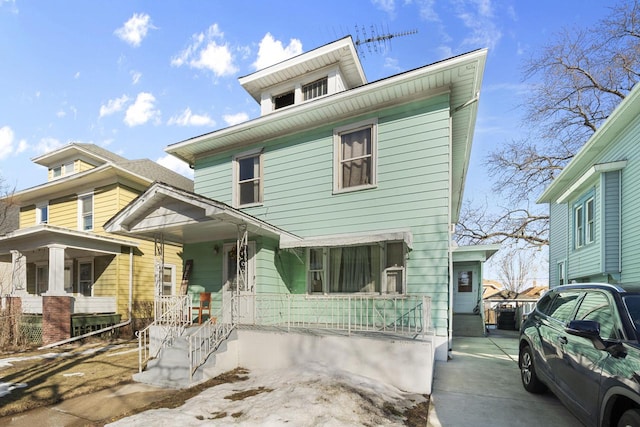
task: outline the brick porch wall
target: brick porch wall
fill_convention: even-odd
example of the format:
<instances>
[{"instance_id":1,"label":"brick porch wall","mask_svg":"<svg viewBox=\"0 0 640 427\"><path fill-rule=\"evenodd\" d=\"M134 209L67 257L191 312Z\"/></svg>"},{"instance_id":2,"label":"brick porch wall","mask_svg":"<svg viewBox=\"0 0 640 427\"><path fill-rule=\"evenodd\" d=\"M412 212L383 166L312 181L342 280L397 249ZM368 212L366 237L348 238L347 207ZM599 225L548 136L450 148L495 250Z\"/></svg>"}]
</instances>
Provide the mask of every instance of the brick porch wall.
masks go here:
<instances>
[{"instance_id":1,"label":"brick porch wall","mask_svg":"<svg viewBox=\"0 0 640 427\"><path fill-rule=\"evenodd\" d=\"M59 341L71 338L71 325L72 303L72 297L64 296L43 296L43 302L42 335L43 345L47 345Z\"/></svg>"}]
</instances>

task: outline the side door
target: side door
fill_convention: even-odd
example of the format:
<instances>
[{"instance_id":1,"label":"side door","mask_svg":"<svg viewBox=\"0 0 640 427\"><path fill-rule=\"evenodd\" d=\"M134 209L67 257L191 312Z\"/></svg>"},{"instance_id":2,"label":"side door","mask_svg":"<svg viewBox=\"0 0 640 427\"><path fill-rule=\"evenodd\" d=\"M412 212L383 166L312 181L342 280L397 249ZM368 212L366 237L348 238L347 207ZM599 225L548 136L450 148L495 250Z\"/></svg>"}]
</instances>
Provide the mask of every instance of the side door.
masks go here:
<instances>
[{"instance_id":1,"label":"side door","mask_svg":"<svg viewBox=\"0 0 640 427\"><path fill-rule=\"evenodd\" d=\"M556 382L563 393L583 415L584 419L596 419L598 415L599 387L603 365L611 355L607 351L597 349L591 340L566 333L564 335L563 356L562 363L558 363ZM580 302L575 316L575 320L588 320L597 321L600 325L600 337L605 340L616 340L620 338L620 322L610 295L604 291L588 291Z\"/></svg>"}]
</instances>

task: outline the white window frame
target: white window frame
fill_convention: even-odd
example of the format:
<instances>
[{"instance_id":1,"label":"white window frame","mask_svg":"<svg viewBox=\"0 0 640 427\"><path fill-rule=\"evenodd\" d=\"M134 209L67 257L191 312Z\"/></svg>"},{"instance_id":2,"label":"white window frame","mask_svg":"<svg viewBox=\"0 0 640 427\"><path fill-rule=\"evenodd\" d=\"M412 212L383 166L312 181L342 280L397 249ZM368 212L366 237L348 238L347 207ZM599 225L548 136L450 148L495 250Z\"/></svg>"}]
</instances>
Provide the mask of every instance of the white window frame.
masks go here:
<instances>
[{"instance_id":1,"label":"white window frame","mask_svg":"<svg viewBox=\"0 0 640 427\"><path fill-rule=\"evenodd\" d=\"M406 258L407 248L403 241L389 241L385 242L383 258L381 256L381 263L384 262L383 274L381 280L381 294L406 294ZM386 267L387 263L388 248L389 244L400 244L402 247L402 265L397 265ZM400 293L396 291L388 291L387 277L390 273L399 275L400 280L402 281Z\"/></svg>"},{"instance_id":2,"label":"white window frame","mask_svg":"<svg viewBox=\"0 0 640 427\"><path fill-rule=\"evenodd\" d=\"M314 99L319 98L328 94L329 93L328 89L329 81L328 76L325 76L318 79L312 81L301 86L302 96L303 101L308 101ZM316 88L324 88L324 93L318 94L316 96ZM306 94L305 89L311 87L311 89L309 92L311 96L307 97Z\"/></svg>"},{"instance_id":3,"label":"white window frame","mask_svg":"<svg viewBox=\"0 0 640 427\"><path fill-rule=\"evenodd\" d=\"M327 255L328 249L323 247L312 247L307 249L307 262L306 266L307 274L307 285L308 293L313 295L324 294L328 293L327 286L327 267ZM322 269L311 269L311 251L320 251L322 259ZM321 274L322 286L321 291L314 291L313 280L313 276L315 272Z\"/></svg>"},{"instance_id":4,"label":"white window frame","mask_svg":"<svg viewBox=\"0 0 640 427\"><path fill-rule=\"evenodd\" d=\"M580 248L584 246L584 208L582 204L581 204L574 207L574 231L575 247L576 249Z\"/></svg>"},{"instance_id":5,"label":"white window frame","mask_svg":"<svg viewBox=\"0 0 640 427\"><path fill-rule=\"evenodd\" d=\"M170 269L170 275L171 277L170 282L165 282L164 278L165 276L163 269L162 276L162 289L163 295L167 295L171 296L176 294L176 266L172 264L163 264L164 269ZM167 287L170 288L169 294L164 293Z\"/></svg>"},{"instance_id":6,"label":"white window frame","mask_svg":"<svg viewBox=\"0 0 640 427\"><path fill-rule=\"evenodd\" d=\"M232 192L232 196L234 207L243 207L262 206L264 199L264 148L258 148L253 150L252 150L233 156L232 167L233 183ZM259 159L259 177L257 178L253 177L251 181L258 181L259 185L259 201L245 204L240 204L241 199L240 184L250 181L248 180L241 182L239 178L240 171L239 162L244 159L258 157Z\"/></svg>"},{"instance_id":7,"label":"white window frame","mask_svg":"<svg viewBox=\"0 0 640 427\"><path fill-rule=\"evenodd\" d=\"M334 162L333 193L340 193L373 188L377 187L377 161L378 123L377 118L373 118L355 123L345 126L335 128L333 132L334 152ZM367 128L371 129L371 162L371 181L369 184L347 187L342 186L343 175L342 170L342 165L344 161L342 158L342 135L359 131Z\"/></svg>"},{"instance_id":8,"label":"white window frame","mask_svg":"<svg viewBox=\"0 0 640 427\"><path fill-rule=\"evenodd\" d=\"M95 227L95 198L93 192L87 192L89 193L78 194L77 198L78 202L78 230L83 231L93 231ZM84 218L90 215L83 212L83 200L88 197L92 198L91 199L91 214L90 212L91 220L91 227L87 229L84 228Z\"/></svg>"},{"instance_id":9,"label":"white window frame","mask_svg":"<svg viewBox=\"0 0 640 427\"><path fill-rule=\"evenodd\" d=\"M48 201L44 202L36 205L36 224L48 224L49 220L49 213L50 215ZM43 220L42 215L45 210L47 214L46 216L46 220Z\"/></svg>"},{"instance_id":10,"label":"white window frame","mask_svg":"<svg viewBox=\"0 0 640 427\"><path fill-rule=\"evenodd\" d=\"M49 269L48 262L36 262L35 281L34 287L35 295L41 295L48 291L48 285ZM40 289L39 282L40 284L40 272L42 268L45 271L47 276L44 285L45 289Z\"/></svg>"},{"instance_id":11,"label":"white window frame","mask_svg":"<svg viewBox=\"0 0 640 427\"><path fill-rule=\"evenodd\" d=\"M77 259L78 270L77 273L77 290L79 295L84 295L82 291L83 282L81 279L81 273L82 269L81 266L85 264L89 264L91 268L90 277L90 282L89 286L91 291L89 296L94 296L94 275L95 273L94 258L90 257L91 258L81 258Z\"/></svg>"},{"instance_id":12,"label":"white window frame","mask_svg":"<svg viewBox=\"0 0 640 427\"><path fill-rule=\"evenodd\" d=\"M566 272L566 262L567 261L563 260L557 263L557 275L558 283L559 285L563 285L567 283Z\"/></svg>"},{"instance_id":13,"label":"white window frame","mask_svg":"<svg viewBox=\"0 0 640 427\"><path fill-rule=\"evenodd\" d=\"M584 213L585 229L585 245L588 244L593 243L595 238L595 201L593 197L588 198L584 203L585 209Z\"/></svg>"}]
</instances>

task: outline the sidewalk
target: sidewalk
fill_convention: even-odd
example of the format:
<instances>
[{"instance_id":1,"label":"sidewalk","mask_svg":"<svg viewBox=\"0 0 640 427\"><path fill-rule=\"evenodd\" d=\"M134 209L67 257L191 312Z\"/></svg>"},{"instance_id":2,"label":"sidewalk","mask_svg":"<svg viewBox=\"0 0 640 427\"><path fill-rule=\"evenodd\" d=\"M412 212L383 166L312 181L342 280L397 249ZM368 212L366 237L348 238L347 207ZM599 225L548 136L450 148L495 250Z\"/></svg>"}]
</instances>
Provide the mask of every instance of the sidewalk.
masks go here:
<instances>
[{"instance_id":1,"label":"sidewalk","mask_svg":"<svg viewBox=\"0 0 640 427\"><path fill-rule=\"evenodd\" d=\"M526 392L521 383L518 366L518 344L516 332L492 330L488 337L453 337L453 359L447 362L436 362L427 427L448 427L470 425L476 425L537 427L547 425L559 425L570 427L582 425L561 403L552 393L548 392L542 395L536 395Z\"/></svg>"}]
</instances>

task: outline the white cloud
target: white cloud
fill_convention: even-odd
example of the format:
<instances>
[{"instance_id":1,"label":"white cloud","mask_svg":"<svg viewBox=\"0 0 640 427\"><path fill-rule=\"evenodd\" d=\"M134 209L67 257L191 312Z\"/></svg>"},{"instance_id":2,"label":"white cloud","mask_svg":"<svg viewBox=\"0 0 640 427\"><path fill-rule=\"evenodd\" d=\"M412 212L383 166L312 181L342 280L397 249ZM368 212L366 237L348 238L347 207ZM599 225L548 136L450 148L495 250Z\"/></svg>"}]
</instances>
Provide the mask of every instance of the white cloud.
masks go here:
<instances>
[{"instance_id":1,"label":"white cloud","mask_svg":"<svg viewBox=\"0 0 640 427\"><path fill-rule=\"evenodd\" d=\"M267 33L260 42L259 47L258 55L256 60L253 64L256 70L262 69L266 67L280 62L289 58L293 57L302 53L302 42L298 39L290 39L289 44L285 48L281 41L275 40L271 34Z\"/></svg>"},{"instance_id":2,"label":"white cloud","mask_svg":"<svg viewBox=\"0 0 640 427\"><path fill-rule=\"evenodd\" d=\"M399 66L399 62L397 58L385 57L384 67L389 69L396 73L403 71L401 67Z\"/></svg>"},{"instance_id":3,"label":"white cloud","mask_svg":"<svg viewBox=\"0 0 640 427\"><path fill-rule=\"evenodd\" d=\"M193 114L190 108L186 108L180 115L174 116L169 119L167 123L168 125L191 126L214 126L216 122L207 115L203 115Z\"/></svg>"},{"instance_id":4,"label":"white cloud","mask_svg":"<svg viewBox=\"0 0 640 427\"><path fill-rule=\"evenodd\" d=\"M139 82L142 76L142 73L134 70L133 69L130 73L132 80L132 84L135 85Z\"/></svg>"},{"instance_id":5,"label":"white cloud","mask_svg":"<svg viewBox=\"0 0 640 427\"><path fill-rule=\"evenodd\" d=\"M387 13L393 17L395 13L395 0L371 0L373 4L377 6L378 8Z\"/></svg>"},{"instance_id":6,"label":"white cloud","mask_svg":"<svg viewBox=\"0 0 640 427\"><path fill-rule=\"evenodd\" d=\"M231 126L247 121L249 118L248 114L244 112L239 112L241 113L231 114L227 114L223 115L223 119L228 126Z\"/></svg>"},{"instance_id":7,"label":"white cloud","mask_svg":"<svg viewBox=\"0 0 640 427\"><path fill-rule=\"evenodd\" d=\"M213 72L216 77L220 77L232 75L239 70L234 64L234 58L228 45L222 41L224 34L219 28L217 24L212 24L206 32L193 34L191 44L176 56L171 59L171 65L178 67L185 65L195 69L206 70Z\"/></svg>"},{"instance_id":8,"label":"white cloud","mask_svg":"<svg viewBox=\"0 0 640 427\"><path fill-rule=\"evenodd\" d=\"M150 16L147 14L140 14L134 13L134 15L121 27L115 30L114 34L122 40L135 47L140 46L141 42L147 35L149 29L157 29L152 25Z\"/></svg>"},{"instance_id":9,"label":"white cloud","mask_svg":"<svg viewBox=\"0 0 640 427\"><path fill-rule=\"evenodd\" d=\"M63 146L63 143L56 139L48 137L49 138L42 138L38 144L34 148L38 154L42 154L50 152L59 148Z\"/></svg>"},{"instance_id":10,"label":"white cloud","mask_svg":"<svg viewBox=\"0 0 640 427\"><path fill-rule=\"evenodd\" d=\"M420 18L429 22L439 22L440 20L438 13L435 10L435 0L421 0L418 4Z\"/></svg>"},{"instance_id":11,"label":"white cloud","mask_svg":"<svg viewBox=\"0 0 640 427\"><path fill-rule=\"evenodd\" d=\"M126 95L122 95L121 97L114 99L109 100L106 105L101 105L99 115L99 117L102 117L113 114L122 110L125 104L129 101L129 97Z\"/></svg>"},{"instance_id":12,"label":"white cloud","mask_svg":"<svg viewBox=\"0 0 640 427\"><path fill-rule=\"evenodd\" d=\"M165 156L160 158L156 162L161 165L175 172L192 179L194 175L193 171L187 163L169 154Z\"/></svg>"},{"instance_id":13,"label":"white cloud","mask_svg":"<svg viewBox=\"0 0 640 427\"><path fill-rule=\"evenodd\" d=\"M80 77L81 73L79 71L74 74L74 79L78 79Z\"/></svg>"},{"instance_id":14,"label":"white cloud","mask_svg":"<svg viewBox=\"0 0 640 427\"><path fill-rule=\"evenodd\" d=\"M160 111L155 108L155 97L150 93L146 92L142 92L137 95L135 102L127 109L124 120L127 125L131 127L147 123L148 121L154 119L159 120Z\"/></svg>"},{"instance_id":15,"label":"white cloud","mask_svg":"<svg viewBox=\"0 0 640 427\"><path fill-rule=\"evenodd\" d=\"M8 126L4 126L0 128L0 159L3 159L9 156L13 151L13 147L14 133L12 129Z\"/></svg>"},{"instance_id":16,"label":"white cloud","mask_svg":"<svg viewBox=\"0 0 640 427\"><path fill-rule=\"evenodd\" d=\"M462 45L470 47L474 49L486 47L492 49L497 45L502 36L502 33L494 21L494 17L492 5L490 0L474 0L470 2L470 9L465 9L466 3L460 3L457 13L458 17L462 20L464 26L470 30L470 34L463 40Z\"/></svg>"},{"instance_id":17,"label":"white cloud","mask_svg":"<svg viewBox=\"0 0 640 427\"><path fill-rule=\"evenodd\" d=\"M26 151L29 147L29 146L26 140L23 139L19 141L17 149L15 150L15 154L19 154Z\"/></svg>"},{"instance_id":18,"label":"white cloud","mask_svg":"<svg viewBox=\"0 0 640 427\"><path fill-rule=\"evenodd\" d=\"M62 118L66 116L66 112L63 110L61 110L57 112L56 115L58 118Z\"/></svg>"}]
</instances>

